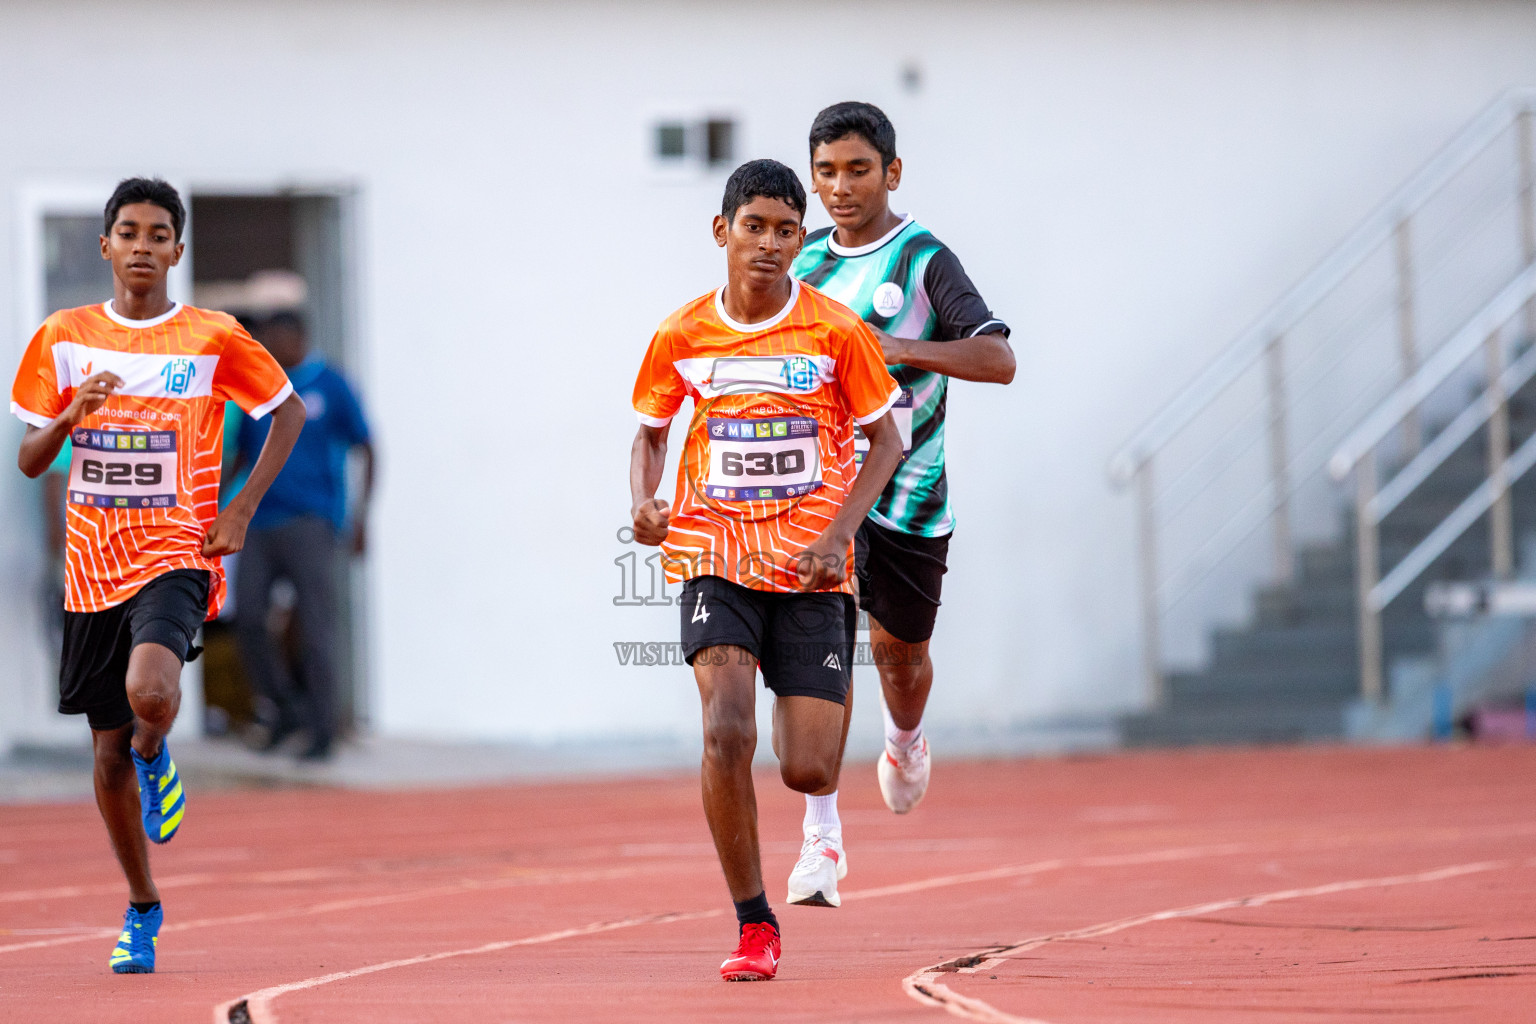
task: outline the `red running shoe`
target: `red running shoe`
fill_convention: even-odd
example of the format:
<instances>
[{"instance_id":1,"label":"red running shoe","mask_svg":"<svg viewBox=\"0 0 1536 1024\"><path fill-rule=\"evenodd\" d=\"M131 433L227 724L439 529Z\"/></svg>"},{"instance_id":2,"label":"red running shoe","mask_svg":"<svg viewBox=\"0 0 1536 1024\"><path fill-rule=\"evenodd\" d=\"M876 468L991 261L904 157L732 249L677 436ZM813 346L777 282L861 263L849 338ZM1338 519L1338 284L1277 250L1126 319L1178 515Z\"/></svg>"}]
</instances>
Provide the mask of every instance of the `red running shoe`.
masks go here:
<instances>
[{"instance_id":1,"label":"red running shoe","mask_svg":"<svg viewBox=\"0 0 1536 1024\"><path fill-rule=\"evenodd\" d=\"M748 923L741 926L740 941L734 953L721 964L721 978L726 981L764 981L774 979L781 953L780 935L777 928L767 923Z\"/></svg>"}]
</instances>

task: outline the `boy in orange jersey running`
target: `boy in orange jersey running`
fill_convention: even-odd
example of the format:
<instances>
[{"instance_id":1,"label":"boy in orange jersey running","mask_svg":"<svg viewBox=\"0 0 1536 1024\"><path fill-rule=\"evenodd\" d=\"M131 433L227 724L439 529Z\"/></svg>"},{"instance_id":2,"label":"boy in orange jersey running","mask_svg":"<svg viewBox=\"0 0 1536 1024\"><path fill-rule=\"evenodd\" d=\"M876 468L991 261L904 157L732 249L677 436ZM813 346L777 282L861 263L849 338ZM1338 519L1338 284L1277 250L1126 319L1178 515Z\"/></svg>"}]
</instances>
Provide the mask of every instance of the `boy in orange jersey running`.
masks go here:
<instances>
[{"instance_id":1,"label":"boy in orange jersey running","mask_svg":"<svg viewBox=\"0 0 1536 1024\"><path fill-rule=\"evenodd\" d=\"M758 666L774 695L773 744L786 786L806 794L822 788L836 777L849 686L852 538L900 460L900 436L889 411L901 393L885 367L878 340L856 314L788 275L804 238L805 192L792 170L773 160L757 160L739 167L727 182L721 214L712 222L716 244L726 249L727 284L677 310L662 323L649 345L632 398L641 423L631 457L632 518L637 542L663 547L669 580L684 582L681 599L683 653L693 668L703 707L702 789L705 811L740 924L739 946L720 968L724 980L766 980L775 977L781 938L762 883L751 764L756 745L755 680ZM671 420L689 395L694 401L673 507L657 499ZM861 470L855 469L854 424L861 425L871 445Z\"/></svg>"},{"instance_id":2,"label":"boy in orange jersey running","mask_svg":"<svg viewBox=\"0 0 1536 1024\"><path fill-rule=\"evenodd\" d=\"M300 433L305 410L278 364L228 315L184 306L168 299L167 275L183 254L184 208L176 190L161 180L136 178L120 182L106 206L100 252L113 265L113 298L104 304L57 312L48 318L26 349L13 386L11 410L27 424L17 463L29 478L44 473L68 438L74 447L68 483L65 622L60 672L60 712L86 715L93 736L96 801L129 886L130 907L109 964L115 973L153 973L162 912L144 841L167 842L180 827L186 798L164 741L179 710L181 665L199 652L191 644L201 622L216 615L226 590L220 556L241 550L248 522ZM253 416L274 416L269 438L244 487L222 512L217 512L224 403L231 399Z\"/></svg>"}]
</instances>

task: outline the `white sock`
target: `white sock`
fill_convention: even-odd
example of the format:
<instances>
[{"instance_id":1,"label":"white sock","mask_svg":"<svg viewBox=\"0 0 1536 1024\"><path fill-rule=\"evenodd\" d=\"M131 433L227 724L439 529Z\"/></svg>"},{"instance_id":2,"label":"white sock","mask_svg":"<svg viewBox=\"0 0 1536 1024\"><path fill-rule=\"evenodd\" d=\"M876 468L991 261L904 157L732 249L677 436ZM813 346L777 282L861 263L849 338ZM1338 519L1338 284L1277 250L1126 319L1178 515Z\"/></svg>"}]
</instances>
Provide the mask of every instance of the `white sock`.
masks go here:
<instances>
[{"instance_id":1,"label":"white sock","mask_svg":"<svg viewBox=\"0 0 1536 1024\"><path fill-rule=\"evenodd\" d=\"M804 828L816 827L824 831L840 831L841 825L837 807L837 792L836 791L824 796L806 795L806 810L803 824Z\"/></svg>"},{"instance_id":2,"label":"white sock","mask_svg":"<svg viewBox=\"0 0 1536 1024\"><path fill-rule=\"evenodd\" d=\"M888 709L882 700L882 709L885 725L885 734L887 742L898 750L908 750L922 738L922 726L921 721L914 729L904 730L897 727Z\"/></svg>"}]
</instances>

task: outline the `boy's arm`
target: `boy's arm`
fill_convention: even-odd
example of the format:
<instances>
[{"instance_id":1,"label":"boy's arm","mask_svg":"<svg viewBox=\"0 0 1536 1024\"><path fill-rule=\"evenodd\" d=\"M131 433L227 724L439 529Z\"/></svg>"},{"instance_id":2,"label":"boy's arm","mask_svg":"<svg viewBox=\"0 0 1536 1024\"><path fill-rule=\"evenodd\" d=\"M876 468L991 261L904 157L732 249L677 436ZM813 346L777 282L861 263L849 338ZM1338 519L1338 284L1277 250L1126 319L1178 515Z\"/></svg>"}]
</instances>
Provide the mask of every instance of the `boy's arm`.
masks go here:
<instances>
[{"instance_id":1,"label":"boy's arm","mask_svg":"<svg viewBox=\"0 0 1536 1024\"><path fill-rule=\"evenodd\" d=\"M654 497L664 471L670 422L663 426L641 425L633 442L630 469L630 483L632 499L632 519L636 542L652 546L660 545L667 535L670 516L668 503Z\"/></svg>"},{"instance_id":2,"label":"boy's arm","mask_svg":"<svg viewBox=\"0 0 1536 1024\"><path fill-rule=\"evenodd\" d=\"M823 533L801 553L796 572L802 587L809 591L826 590L841 584L847 577L846 552L857 530L881 494L901 460L903 443L891 412L887 411L877 419L861 426L871 445L847 498Z\"/></svg>"},{"instance_id":3,"label":"boy's arm","mask_svg":"<svg viewBox=\"0 0 1536 1024\"><path fill-rule=\"evenodd\" d=\"M73 428L102 405L118 387L123 385L122 379L108 370L93 375L81 384L68 406L44 428L29 422L18 452L18 466L27 477L35 478L47 470L57 456Z\"/></svg>"},{"instance_id":4,"label":"boy's arm","mask_svg":"<svg viewBox=\"0 0 1536 1024\"><path fill-rule=\"evenodd\" d=\"M242 549L248 524L263 496L285 463L305 423L304 403L297 394L291 394L271 412L272 424L260 453L244 485L212 522L202 545L202 553L206 558L235 553Z\"/></svg>"},{"instance_id":5,"label":"boy's arm","mask_svg":"<svg viewBox=\"0 0 1536 1024\"><path fill-rule=\"evenodd\" d=\"M938 320L938 341L927 341L897 338L882 330L877 329L887 365L903 364L965 380L1005 384L1012 382L1017 364L1008 339L1008 325L995 317L953 252L943 247L931 257L923 273L923 286Z\"/></svg>"},{"instance_id":6,"label":"boy's arm","mask_svg":"<svg viewBox=\"0 0 1536 1024\"><path fill-rule=\"evenodd\" d=\"M988 383L1008 384L1012 381L1016 368L1015 356L1006 336L1001 333L992 333L946 341L927 341L897 338L871 325L880 340L887 365L905 365L959 379Z\"/></svg>"}]
</instances>

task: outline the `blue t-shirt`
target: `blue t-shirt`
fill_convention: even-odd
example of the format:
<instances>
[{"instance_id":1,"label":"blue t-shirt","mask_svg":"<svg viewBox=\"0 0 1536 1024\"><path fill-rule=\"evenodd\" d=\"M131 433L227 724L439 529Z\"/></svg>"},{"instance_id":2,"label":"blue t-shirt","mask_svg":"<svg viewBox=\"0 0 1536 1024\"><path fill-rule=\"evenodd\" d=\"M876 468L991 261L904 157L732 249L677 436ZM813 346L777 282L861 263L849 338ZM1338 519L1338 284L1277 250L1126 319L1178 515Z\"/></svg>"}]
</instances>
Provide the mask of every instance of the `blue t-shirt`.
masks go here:
<instances>
[{"instance_id":1,"label":"blue t-shirt","mask_svg":"<svg viewBox=\"0 0 1536 1024\"><path fill-rule=\"evenodd\" d=\"M340 530L346 518L345 467L347 450L370 441L369 429L357 398L345 379L317 357L310 357L288 371L289 380L306 405L306 422L290 456L262 500L250 524L254 528L271 528L302 515L321 515ZM254 464L269 432L270 418L258 421L242 416L237 435L237 447L248 466Z\"/></svg>"}]
</instances>

